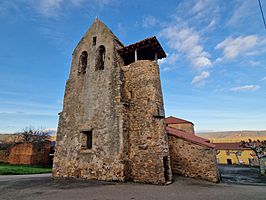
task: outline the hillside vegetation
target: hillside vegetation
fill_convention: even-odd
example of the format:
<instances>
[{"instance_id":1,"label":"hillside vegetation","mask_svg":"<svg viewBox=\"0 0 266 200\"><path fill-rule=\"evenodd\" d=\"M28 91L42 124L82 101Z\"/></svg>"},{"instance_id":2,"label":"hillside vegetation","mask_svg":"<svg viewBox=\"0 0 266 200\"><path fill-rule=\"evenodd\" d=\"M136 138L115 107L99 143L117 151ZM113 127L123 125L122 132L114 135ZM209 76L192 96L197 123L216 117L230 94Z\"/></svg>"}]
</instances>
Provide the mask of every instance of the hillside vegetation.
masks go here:
<instances>
[{"instance_id":1,"label":"hillside vegetation","mask_svg":"<svg viewBox=\"0 0 266 200\"><path fill-rule=\"evenodd\" d=\"M197 133L198 136L209 139L212 142L238 142L242 140L246 140L245 141L249 139L255 140L259 139L262 140L266 140L266 130L260 131L249 131L246 130L242 131L233 131L217 132L199 133Z\"/></svg>"}]
</instances>

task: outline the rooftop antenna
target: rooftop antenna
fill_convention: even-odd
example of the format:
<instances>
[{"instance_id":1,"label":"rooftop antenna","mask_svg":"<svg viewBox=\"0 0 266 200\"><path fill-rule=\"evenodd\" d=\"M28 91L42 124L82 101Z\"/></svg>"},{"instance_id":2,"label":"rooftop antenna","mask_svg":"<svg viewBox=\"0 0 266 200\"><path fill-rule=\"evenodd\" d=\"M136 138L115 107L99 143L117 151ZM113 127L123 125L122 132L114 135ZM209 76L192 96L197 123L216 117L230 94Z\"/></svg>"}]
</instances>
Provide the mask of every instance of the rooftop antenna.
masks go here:
<instances>
[{"instance_id":1,"label":"rooftop antenna","mask_svg":"<svg viewBox=\"0 0 266 200\"><path fill-rule=\"evenodd\" d=\"M262 1L258 0L259 5L262 17L265 29L266 29L266 23L263 11L262 7L261 2Z\"/></svg>"}]
</instances>

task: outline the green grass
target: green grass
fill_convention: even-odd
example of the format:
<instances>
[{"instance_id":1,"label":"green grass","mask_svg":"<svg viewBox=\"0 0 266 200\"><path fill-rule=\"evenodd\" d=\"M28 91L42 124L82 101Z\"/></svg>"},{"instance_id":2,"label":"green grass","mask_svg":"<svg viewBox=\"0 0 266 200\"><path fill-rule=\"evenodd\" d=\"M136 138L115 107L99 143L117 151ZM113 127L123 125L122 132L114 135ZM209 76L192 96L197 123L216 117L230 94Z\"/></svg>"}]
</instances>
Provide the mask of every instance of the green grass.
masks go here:
<instances>
[{"instance_id":1,"label":"green grass","mask_svg":"<svg viewBox=\"0 0 266 200\"><path fill-rule=\"evenodd\" d=\"M50 173L51 173L52 169L49 167L36 166L18 165L14 165L2 163L0 163L0 175L15 175L32 174Z\"/></svg>"}]
</instances>

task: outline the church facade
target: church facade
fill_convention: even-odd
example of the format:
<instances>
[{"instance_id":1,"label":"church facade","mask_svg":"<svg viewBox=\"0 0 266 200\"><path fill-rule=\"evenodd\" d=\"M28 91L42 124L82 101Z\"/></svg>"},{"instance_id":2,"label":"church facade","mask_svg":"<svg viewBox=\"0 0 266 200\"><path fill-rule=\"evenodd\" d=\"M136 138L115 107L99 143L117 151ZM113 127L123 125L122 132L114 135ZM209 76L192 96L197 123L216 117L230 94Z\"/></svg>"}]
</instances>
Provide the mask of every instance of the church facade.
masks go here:
<instances>
[{"instance_id":1,"label":"church facade","mask_svg":"<svg viewBox=\"0 0 266 200\"><path fill-rule=\"evenodd\" d=\"M160 184L166 184L172 182L172 173L170 159L168 139L165 123L163 100L160 79L159 67L156 60L167 56L155 36L127 46L124 46L105 24L96 19L79 43L73 53L70 75L66 84L63 109L59 116L59 122L57 134L57 144L53 167L53 177L71 177L112 181L122 181L131 180L137 182Z\"/></svg>"}]
</instances>

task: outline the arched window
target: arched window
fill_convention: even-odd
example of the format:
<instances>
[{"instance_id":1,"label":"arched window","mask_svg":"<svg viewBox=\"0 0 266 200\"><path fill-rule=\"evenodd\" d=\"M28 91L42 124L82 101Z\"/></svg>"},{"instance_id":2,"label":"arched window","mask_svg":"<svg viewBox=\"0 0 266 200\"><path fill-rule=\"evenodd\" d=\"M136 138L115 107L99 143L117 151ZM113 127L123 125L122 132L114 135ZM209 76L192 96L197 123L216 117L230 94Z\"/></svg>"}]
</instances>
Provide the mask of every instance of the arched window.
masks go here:
<instances>
[{"instance_id":1,"label":"arched window","mask_svg":"<svg viewBox=\"0 0 266 200\"><path fill-rule=\"evenodd\" d=\"M87 63L88 57L88 53L85 51L83 51L80 56L79 61L79 66L78 73L80 74L84 74L86 73Z\"/></svg>"},{"instance_id":2,"label":"arched window","mask_svg":"<svg viewBox=\"0 0 266 200\"><path fill-rule=\"evenodd\" d=\"M105 55L105 51L106 51L104 46L102 45L97 49L96 60L96 70L102 70L104 69Z\"/></svg>"}]
</instances>

